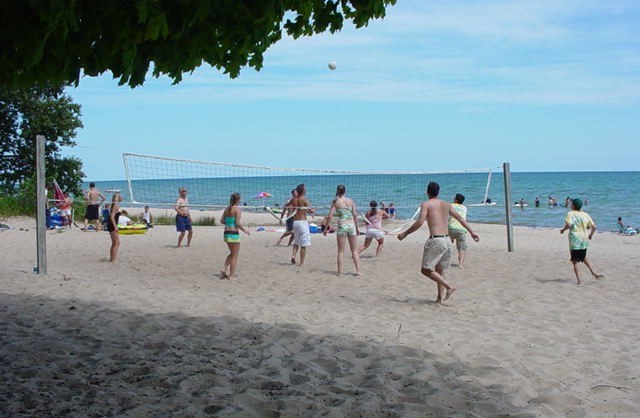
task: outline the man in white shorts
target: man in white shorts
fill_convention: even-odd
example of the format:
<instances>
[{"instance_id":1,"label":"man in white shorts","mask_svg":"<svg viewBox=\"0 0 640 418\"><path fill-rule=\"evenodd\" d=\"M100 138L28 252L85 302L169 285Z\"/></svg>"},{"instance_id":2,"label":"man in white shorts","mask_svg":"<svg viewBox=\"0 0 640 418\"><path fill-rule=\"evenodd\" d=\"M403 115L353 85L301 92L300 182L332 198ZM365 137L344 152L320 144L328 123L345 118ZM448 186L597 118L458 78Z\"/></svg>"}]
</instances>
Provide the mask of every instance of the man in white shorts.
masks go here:
<instances>
[{"instance_id":1,"label":"man in white shorts","mask_svg":"<svg viewBox=\"0 0 640 418\"><path fill-rule=\"evenodd\" d=\"M426 219L430 235L424 246L421 273L436 282L438 291L436 304L448 300L457 288L445 281L444 271L449 265L452 245L448 237L448 220L450 215L458 220L476 242L479 241L479 236L475 234L467 223L452 207L449 203L439 199L439 185L435 182L430 182L427 187L428 200L421 203L420 216L408 229L398 235L398 239L402 240L407 236L420 228Z\"/></svg>"},{"instance_id":2,"label":"man in white shorts","mask_svg":"<svg viewBox=\"0 0 640 418\"><path fill-rule=\"evenodd\" d=\"M296 263L296 256L299 249L300 253L300 260L298 264L300 266L304 265L306 254L306 247L310 246L311 242L309 225L307 219L307 214L312 214L315 212L310 207L309 201L306 197L306 188L304 184L299 184L296 189L297 193L297 197L292 198L290 202L291 207L293 207L295 211L293 218L293 234L294 238L291 261L292 265Z\"/></svg>"}]
</instances>

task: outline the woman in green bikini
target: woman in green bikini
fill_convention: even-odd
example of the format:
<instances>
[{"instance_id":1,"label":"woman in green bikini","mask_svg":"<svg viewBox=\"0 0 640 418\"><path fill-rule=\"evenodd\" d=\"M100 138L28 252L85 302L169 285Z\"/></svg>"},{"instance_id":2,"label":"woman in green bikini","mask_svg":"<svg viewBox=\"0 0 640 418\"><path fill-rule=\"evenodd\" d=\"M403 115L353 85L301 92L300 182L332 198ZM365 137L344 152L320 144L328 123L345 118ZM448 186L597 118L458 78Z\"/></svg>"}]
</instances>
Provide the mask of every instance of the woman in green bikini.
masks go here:
<instances>
[{"instance_id":1,"label":"woman in green bikini","mask_svg":"<svg viewBox=\"0 0 640 418\"><path fill-rule=\"evenodd\" d=\"M356 271L356 275L360 276L360 259L357 250L357 238L359 231L356 221L357 217L357 212L354 201L345 195L346 189L344 185L337 185L336 197L333 201L326 220L328 226L334 214L338 221L338 226L336 232L337 243L338 247L337 264L338 275L342 275L345 246L345 241L348 241ZM328 229L322 233L326 236Z\"/></svg>"},{"instance_id":2,"label":"woman in green bikini","mask_svg":"<svg viewBox=\"0 0 640 418\"><path fill-rule=\"evenodd\" d=\"M240 222L241 214L241 210L238 205L241 199L240 193L235 192L231 194L229 206L223 211L222 218L224 225L224 231L223 238L229 248L230 254L226 257L223 269L220 272L222 278L232 280L236 278L235 273L239 257L240 243L240 237L239 230L250 236L250 231L245 228ZM227 275L227 269L229 269L229 273Z\"/></svg>"}]
</instances>

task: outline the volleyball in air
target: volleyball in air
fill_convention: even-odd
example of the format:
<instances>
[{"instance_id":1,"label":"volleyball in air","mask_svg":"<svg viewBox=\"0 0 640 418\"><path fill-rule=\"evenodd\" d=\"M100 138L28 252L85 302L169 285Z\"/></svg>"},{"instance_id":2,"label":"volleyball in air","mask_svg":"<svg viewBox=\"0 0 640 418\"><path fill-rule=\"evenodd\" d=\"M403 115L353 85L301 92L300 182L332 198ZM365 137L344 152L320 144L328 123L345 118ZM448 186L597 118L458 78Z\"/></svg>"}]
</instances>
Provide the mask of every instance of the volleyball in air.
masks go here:
<instances>
[{"instance_id":1,"label":"volleyball in air","mask_svg":"<svg viewBox=\"0 0 640 418\"><path fill-rule=\"evenodd\" d=\"M328 68L331 70L335 70L337 67L337 65L335 61L330 61L328 64Z\"/></svg>"}]
</instances>

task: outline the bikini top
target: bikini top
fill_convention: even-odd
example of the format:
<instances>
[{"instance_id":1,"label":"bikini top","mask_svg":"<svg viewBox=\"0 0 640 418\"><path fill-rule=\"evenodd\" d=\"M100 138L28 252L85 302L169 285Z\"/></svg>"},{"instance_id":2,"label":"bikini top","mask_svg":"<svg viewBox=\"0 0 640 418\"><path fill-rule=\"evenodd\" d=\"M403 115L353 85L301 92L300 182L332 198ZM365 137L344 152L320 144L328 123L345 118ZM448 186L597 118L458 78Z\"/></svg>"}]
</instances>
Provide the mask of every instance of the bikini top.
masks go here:
<instances>
[{"instance_id":1,"label":"bikini top","mask_svg":"<svg viewBox=\"0 0 640 418\"><path fill-rule=\"evenodd\" d=\"M224 221L225 229L229 228L230 229L235 229L236 227L236 220L235 216L226 216L224 219Z\"/></svg>"},{"instance_id":2,"label":"bikini top","mask_svg":"<svg viewBox=\"0 0 640 418\"><path fill-rule=\"evenodd\" d=\"M336 208L336 217L340 220L352 220L353 218L352 210L349 206L345 208Z\"/></svg>"}]
</instances>

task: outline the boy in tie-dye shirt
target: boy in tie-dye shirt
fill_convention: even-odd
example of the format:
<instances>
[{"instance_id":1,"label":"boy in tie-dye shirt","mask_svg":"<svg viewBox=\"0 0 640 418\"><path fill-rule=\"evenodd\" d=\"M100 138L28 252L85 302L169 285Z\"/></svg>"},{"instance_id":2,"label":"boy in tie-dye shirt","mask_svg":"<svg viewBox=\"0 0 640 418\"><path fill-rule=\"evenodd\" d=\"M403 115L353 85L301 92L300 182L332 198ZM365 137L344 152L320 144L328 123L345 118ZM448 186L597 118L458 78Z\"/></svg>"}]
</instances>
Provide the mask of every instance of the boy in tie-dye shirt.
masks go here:
<instances>
[{"instance_id":1,"label":"boy in tie-dye shirt","mask_svg":"<svg viewBox=\"0 0 640 418\"><path fill-rule=\"evenodd\" d=\"M565 218L565 224L560 231L561 234L569 229L569 245L571 260L578 285L582 284L581 283L577 266L578 262L583 262L588 268L594 278L599 279L604 277L594 271L586 256L589 242L592 238L596 230L596 226L590 216L585 212L581 211L582 205L581 199L572 199L571 204L572 210L568 212Z\"/></svg>"}]
</instances>

